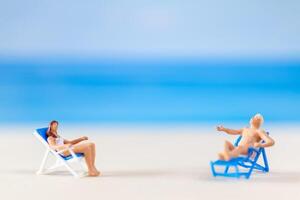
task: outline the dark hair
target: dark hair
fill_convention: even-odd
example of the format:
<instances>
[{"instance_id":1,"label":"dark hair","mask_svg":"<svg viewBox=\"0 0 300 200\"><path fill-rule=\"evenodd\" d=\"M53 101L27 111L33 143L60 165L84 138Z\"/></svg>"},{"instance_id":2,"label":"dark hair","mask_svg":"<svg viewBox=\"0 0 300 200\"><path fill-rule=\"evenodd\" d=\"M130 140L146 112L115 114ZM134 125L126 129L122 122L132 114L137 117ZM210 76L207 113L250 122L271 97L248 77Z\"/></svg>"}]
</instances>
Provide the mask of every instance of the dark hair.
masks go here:
<instances>
[{"instance_id":1,"label":"dark hair","mask_svg":"<svg viewBox=\"0 0 300 200\"><path fill-rule=\"evenodd\" d=\"M46 135L47 133L47 137L53 136L51 137L57 138L56 133L55 135L51 129L51 126L56 123L57 124L59 124L58 121L54 120L50 122L49 125L48 129Z\"/></svg>"}]
</instances>

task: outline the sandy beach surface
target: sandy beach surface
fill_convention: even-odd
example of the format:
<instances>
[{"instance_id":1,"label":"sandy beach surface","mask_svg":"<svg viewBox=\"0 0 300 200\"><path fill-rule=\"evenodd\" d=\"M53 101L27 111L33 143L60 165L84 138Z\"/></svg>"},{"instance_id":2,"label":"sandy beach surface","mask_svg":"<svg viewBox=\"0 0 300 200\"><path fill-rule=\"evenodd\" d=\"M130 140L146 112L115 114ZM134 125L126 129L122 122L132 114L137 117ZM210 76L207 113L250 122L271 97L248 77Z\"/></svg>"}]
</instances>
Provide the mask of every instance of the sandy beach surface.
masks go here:
<instances>
[{"instance_id":1,"label":"sandy beach surface","mask_svg":"<svg viewBox=\"0 0 300 200\"><path fill-rule=\"evenodd\" d=\"M69 138L86 135L97 144L97 165L103 175L96 178L89 177L77 179L73 178L64 168L55 173L39 176L35 174L41 162L45 149L32 134L36 126L14 125L0 126L0 148L1 152L0 181L1 199L39 199L48 200L70 199L74 200L85 199L127 199L150 200L168 199L173 200L180 199L184 200L215 199L289 199L300 199L300 126L295 125L273 125L268 129L276 141L276 145L267 151L271 171L267 174L254 173L250 180L240 179L213 178L210 171L209 162L217 158L216 154L222 147L225 139L234 140L234 137L216 132L213 126L141 126L137 127L131 126L67 126L61 127L61 133L64 137ZM54 160L50 159L49 165Z\"/></svg>"}]
</instances>

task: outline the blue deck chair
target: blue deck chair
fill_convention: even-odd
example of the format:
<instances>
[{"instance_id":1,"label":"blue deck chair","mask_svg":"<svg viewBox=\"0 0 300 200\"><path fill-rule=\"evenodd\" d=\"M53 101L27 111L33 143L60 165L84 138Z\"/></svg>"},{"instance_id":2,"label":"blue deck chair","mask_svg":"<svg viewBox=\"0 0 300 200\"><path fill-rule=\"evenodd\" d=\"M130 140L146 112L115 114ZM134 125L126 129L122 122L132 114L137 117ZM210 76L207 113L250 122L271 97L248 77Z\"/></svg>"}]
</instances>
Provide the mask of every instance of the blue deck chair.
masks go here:
<instances>
[{"instance_id":1,"label":"blue deck chair","mask_svg":"<svg viewBox=\"0 0 300 200\"><path fill-rule=\"evenodd\" d=\"M52 172L57 168L63 166L65 166L70 173L75 177L77 178L82 176L83 175L79 175L71 166L70 163L73 162L77 162L80 166L81 170L84 170L84 165L82 162L84 155L79 153L74 153L72 149L68 148L60 151L56 151L52 149L49 145L47 141L47 137L46 133L48 128L38 128L40 129L36 129L34 133L33 133L42 144L46 147L46 151L39 169L36 174L46 174ZM46 164L47 161L50 153L56 158L56 163L49 168L45 168ZM64 156L59 153L61 153L66 150L67 150L72 154L68 156Z\"/></svg>"},{"instance_id":2,"label":"blue deck chair","mask_svg":"<svg viewBox=\"0 0 300 200\"><path fill-rule=\"evenodd\" d=\"M212 161L210 164L212 173L214 177L221 176L226 177L230 177L239 178L244 176L245 178L249 179L254 169L255 170L262 172L269 172L269 167L267 158L265 150L266 149L261 147L259 148L249 148L248 155L242 156L240 156L236 158L232 158L231 160L227 161L222 160ZM234 146L238 146L239 143L243 136L239 136L234 145ZM258 164L259 159L262 155L262 164ZM217 171L216 167L220 167L223 171Z\"/></svg>"}]
</instances>

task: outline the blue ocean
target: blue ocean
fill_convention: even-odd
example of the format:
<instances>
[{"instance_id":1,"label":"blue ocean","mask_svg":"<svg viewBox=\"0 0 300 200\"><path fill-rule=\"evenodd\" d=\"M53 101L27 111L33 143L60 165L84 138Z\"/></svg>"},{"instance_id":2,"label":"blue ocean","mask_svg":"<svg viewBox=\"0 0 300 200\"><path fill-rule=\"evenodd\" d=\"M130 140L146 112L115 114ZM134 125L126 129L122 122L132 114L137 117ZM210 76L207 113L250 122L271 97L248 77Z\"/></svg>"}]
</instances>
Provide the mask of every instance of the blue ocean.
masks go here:
<instances>
[{"instance_id":1,"label":"blue ocean","mask_svg":"<svg viewBox=\"0 0 300 200\"><path fill-rule=\"evenodd\" d=\"M47 122L53 119L66 122L137 123L192 123L248 120L250 116L258 112L264 115L266 120L277 122L300 122L300 59L271 58L266 59L258 58L131 58L120 58L116 57L104 58L54 57L4 57L0 59L1 76L0 81L0 123L19 122Z\"/></svg>"}]
</instances>

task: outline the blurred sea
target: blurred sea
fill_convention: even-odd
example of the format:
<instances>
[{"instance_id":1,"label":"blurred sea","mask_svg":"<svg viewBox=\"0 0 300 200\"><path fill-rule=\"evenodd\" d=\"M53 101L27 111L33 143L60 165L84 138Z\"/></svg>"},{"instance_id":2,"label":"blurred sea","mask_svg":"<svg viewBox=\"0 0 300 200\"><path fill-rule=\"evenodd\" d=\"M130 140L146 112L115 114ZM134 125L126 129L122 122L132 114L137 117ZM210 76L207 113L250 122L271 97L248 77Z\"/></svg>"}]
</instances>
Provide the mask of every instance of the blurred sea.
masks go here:
<instances>
[{"instance_id":1,"label":"blurred sea","mask_svg":"<svg viewBox=\"0 0 300 200\"><path fill-rule=\"evenodd\" d=\"M67 122L96 122L155 123L188 123L248 120L250 116L258 112L262 113L268 121L293 122L300 122L300 60L294 59L260 59L192 58L187 59L173 58L142 58L138 59L122 58L92 58L58 57L1 57L0 62L1 75L0 82L0 122L42 122L54 119Z\"/></svg>"}]
</instances>

